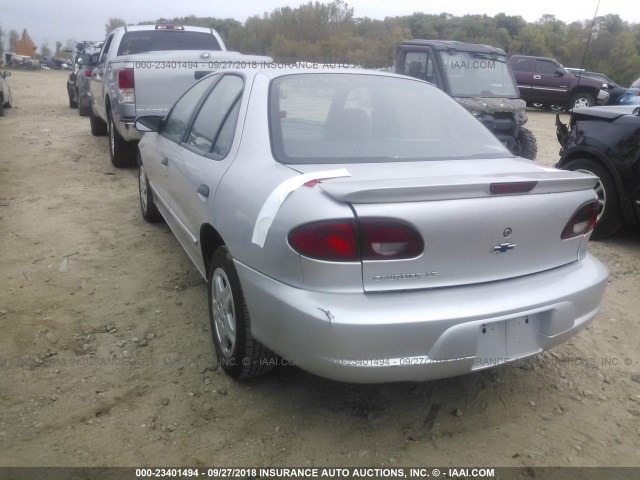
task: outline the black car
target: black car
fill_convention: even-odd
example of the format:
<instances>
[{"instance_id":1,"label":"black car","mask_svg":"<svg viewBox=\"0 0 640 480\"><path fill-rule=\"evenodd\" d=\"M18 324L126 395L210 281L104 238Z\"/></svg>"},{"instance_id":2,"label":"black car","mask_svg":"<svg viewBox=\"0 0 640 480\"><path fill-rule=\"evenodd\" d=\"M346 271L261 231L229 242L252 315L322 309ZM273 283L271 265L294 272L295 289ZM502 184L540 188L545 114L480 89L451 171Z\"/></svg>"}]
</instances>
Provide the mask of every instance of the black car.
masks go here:
<instances>
[{"instance_id":1,"label":"black car","mask_svg":"<svg viewBox=\"0 0 640 480\"><path fill-rule=\"evenodd\" d=\"M601 238L614 234L622 224L637 225L640 221L640 108L637 104L623 106L607 106L577 109L572 110L569 125L560 122L559 113L556 117L557 137L562 147L560 151L561 158L556 167L568 170L579 171L596 175L600 180L595 188L600 206L595 229L591 238Z\"/></svg>"},{"instance_id":2,"label":"black car","mask_svg":"<svg viewBox=\"0 0 640 480\"><path fill-rule=\"evenodd\" d=\"M607 90L609 93L609 98L606 105L617 105L622 97L627 92L627 88L622 87L605 74L597 72L587 71L575 68L567 68L573 75L586 78L589 78L600 81L605 85L607 85Z\"/></svg>"}]
</instances>

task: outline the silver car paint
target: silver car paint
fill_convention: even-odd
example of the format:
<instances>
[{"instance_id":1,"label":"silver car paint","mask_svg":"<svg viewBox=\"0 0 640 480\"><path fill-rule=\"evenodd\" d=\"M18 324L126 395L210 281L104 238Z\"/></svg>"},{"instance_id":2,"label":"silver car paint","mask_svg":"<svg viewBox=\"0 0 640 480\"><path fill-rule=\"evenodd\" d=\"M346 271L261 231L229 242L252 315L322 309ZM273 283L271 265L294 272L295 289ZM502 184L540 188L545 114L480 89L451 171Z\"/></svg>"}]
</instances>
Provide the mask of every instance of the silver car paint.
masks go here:
<instances>
[{"instance_id":1,"label":"silver car paint","mask_svg":"<svg viewBox=\"0 0 640 480\"><path fill-rule=\"evenodd\" d=\"M477 364L477 356L513 359L531 355L565 340L587 325L598 312L608 274L605 267L585 252L586 238L571 239L563 245L558 236L536 236L535 229L564 223L583 201L593 197L590 180L581 175L558 173L555 191L565 182L566 193L501 197L506 202L525 204L527 216L544 197L557 202L557 219L534 218L532 227L519 217L514 232L524 229L513 257L536 241L554 241L534 248L509 275L516 278L500 279L500 270L492 274L492 262L508 262L510 253L500 257L490 251L509 224L496 219L484 231L479 251L487 256L456 265L457 254L476 238L474 228L454 227L451 235L467 239L451 250L438 249L438 255L452 259L449 268L456 276L452 284L463 283L465 268L474 284L431 289L428 282L447 274L448 263L440 259L438 274L412 290L365 292L363 284L374 284L363 276L363 265L358 262L342 263L319 261L300 256L285 241L292 228L303 223L330 218L353 218L350 205L322 192L353 179L334 179L313 187L300 187L282 204L262 249L250 241L258 213L272 190L298 172L332 168L328 165L286 166L272 160L266 106L270 79L282 71L255 72L247 70L245 90L233 147L223 166L203 157L195 159L186 150L156 134L145 134L140 144L142 157L154 194L161 199L161 212L202 275L206 271L198 243L200 226L210 224L220 233L235 260L252 320L253 336L280 355L294 357L303 369L334 379L363 382L423 380L465 373L491 365ZM518 160L499 158L492 160L443 162L441 181L450 165L449 177L457 169L488 169L487 181L548 174L553 179L549 169ZM376 164L378 178L399 179L421 175L408 169L409 162L389 165ZM399 270L396 262L388 262L384 269L374 271L365 265L366 275L432 271L426 263ZM161 169L160 162L164 155L180 157L185 165L179 185L171 168ZM559 249L548 256L552 259L535 273L517 270L544 253L544 248ZM447 209L450 217L456 219L457 201L442 207L438 228L447 228ZM520 342L505 348L505 332L520 330ZM207 199L198 198L197 182L208 182L211 193ZM381 211L398 216L397 203L377 204ZM366 168L362 165L341 165L353 173ZM473 208L474 215L488 217L492 211ZM432 162L422 162L422 168L433 168ZM366 214L367 204L355 206Z\"/></svg>"}]
</instances>

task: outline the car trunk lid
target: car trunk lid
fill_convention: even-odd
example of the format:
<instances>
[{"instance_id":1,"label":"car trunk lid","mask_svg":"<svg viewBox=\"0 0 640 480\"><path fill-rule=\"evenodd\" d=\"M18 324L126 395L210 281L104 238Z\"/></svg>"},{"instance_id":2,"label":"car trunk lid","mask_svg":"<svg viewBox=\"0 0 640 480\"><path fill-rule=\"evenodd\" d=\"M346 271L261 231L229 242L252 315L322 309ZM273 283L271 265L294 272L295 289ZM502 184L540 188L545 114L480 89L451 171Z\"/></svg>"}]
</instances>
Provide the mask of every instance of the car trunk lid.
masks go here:
<instances>
[{"instance_id":1,"label":"car trunk lid","mask_svg":"<svg viewBox=\"0 0 640 480\"><path fill-rule=\"evenodd\" d=\"M318 186L325 194L338 201L348 203L358 219L373 218L398 220L410 225L419 232L424 241L424 252L416 258L393 260L365 260L362 264L363 285L366 291L374 291L442 287L485 282L520 276L554 268L577 260L583 236L562 240L561 233L579 207L594 198L593 187L596 181L593 177L539 166L527 161L499 159L344 165L352 176L323 182ZM305 173L316 170L327 169L327 165L296 165L295 169Z\"/></svg>"}]
</instances>

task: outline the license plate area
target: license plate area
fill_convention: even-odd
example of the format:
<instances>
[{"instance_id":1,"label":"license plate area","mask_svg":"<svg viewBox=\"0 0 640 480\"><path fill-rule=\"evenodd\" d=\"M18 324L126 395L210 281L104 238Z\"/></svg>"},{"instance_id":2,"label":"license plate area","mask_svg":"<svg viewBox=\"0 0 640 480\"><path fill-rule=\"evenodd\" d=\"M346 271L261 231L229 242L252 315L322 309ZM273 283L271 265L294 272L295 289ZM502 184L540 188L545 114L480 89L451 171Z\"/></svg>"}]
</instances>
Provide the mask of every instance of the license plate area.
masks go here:
<instances>
[{"instance_id":1,"label":"license plate area","mask_svg":"<svg viewBox=\"0 0 640 480\"><path fill-rule=\"evenodd\" d=\"M529 315L508 320L483 324L479 326L476 355L476 359L473 368L475 370L498 365L537 353L542 349L538 344L539 324L538 315Z\"/></svg>"}]
</instances>

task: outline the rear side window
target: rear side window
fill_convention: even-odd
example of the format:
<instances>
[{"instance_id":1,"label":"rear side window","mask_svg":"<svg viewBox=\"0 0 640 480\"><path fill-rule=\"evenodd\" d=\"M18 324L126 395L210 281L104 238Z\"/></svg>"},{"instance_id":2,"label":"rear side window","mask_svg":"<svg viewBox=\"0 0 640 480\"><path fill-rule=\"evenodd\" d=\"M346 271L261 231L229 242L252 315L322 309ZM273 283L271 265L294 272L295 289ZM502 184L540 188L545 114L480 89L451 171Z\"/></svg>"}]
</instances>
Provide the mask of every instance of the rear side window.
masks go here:
<instances>
[{"instance_id":1,"label":"rear side window","mask_svg":"<svg viewBox=\"0 0 640 480\"><path fill-rule=\"evenodd\" d=\"M520 71L529 72L533 70L531 67L531 60L526 58L516 58L511 61L511 66L513 71Z\"/></svg>"},{"instance_id":2,"label":"rear side window","mask_svg":"<svg viewBox=\"0 0 640 480\"><path fill-rule=\"evenodd\" d=\"M216 158L224 158L228 153L232 144L243 88L243 79L236 75L226 75L217 83L203 104L184 142L202 153L213 153Z\"/></svg>"},{"instance_id":3,"label":"rear side window","mask_svg":"<svg viewBox=\"0 0 640 480\"><path fill-rule=\"evenodd\" d=\"M188 125L191 118L206 91L216 79L217 75L206 77L198 82L181 97L176 103L168 115L162 134L176 142L181 142Z\"/></svg>"},{"instance_id":4,"label":"rear side window","mask_svg":"<svg viewBox=\"0 0 640 480\"><path fill-rule=\"evenodd\" d=\"M433 61L428 51L410 51L406 53L402 74L425 80L431 83L437 84L437 80Z\"/></svg>"},{"instance_id":5,"label":"rear side window","mask_svg":"<svg viewBox=\"0 0 640 480\"><path fill-rule=\"evenodd\" d=\"M118 50L118 55L127 55L155 51L178 50L222 50L215 36L209 33L180 30L145 30L143 31L130 31L124 34Z\"/></svg>"}]
</instances>

